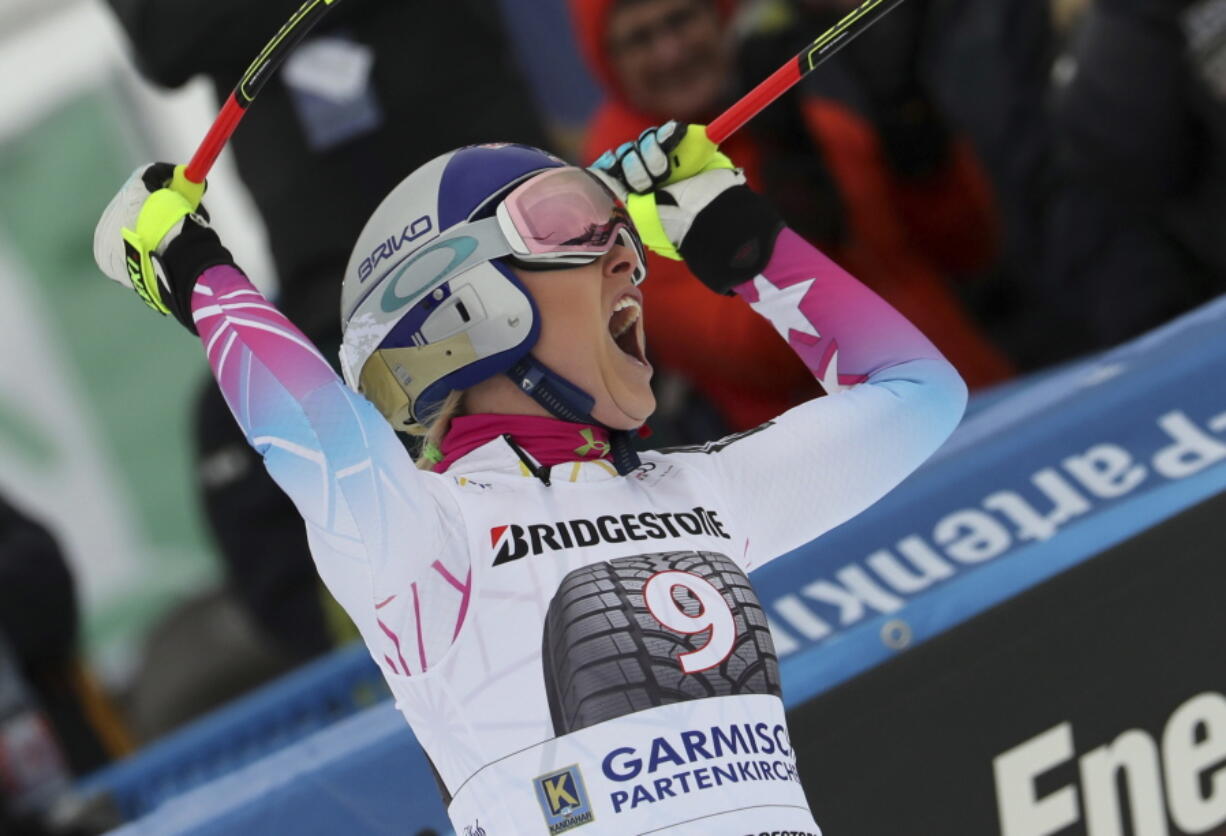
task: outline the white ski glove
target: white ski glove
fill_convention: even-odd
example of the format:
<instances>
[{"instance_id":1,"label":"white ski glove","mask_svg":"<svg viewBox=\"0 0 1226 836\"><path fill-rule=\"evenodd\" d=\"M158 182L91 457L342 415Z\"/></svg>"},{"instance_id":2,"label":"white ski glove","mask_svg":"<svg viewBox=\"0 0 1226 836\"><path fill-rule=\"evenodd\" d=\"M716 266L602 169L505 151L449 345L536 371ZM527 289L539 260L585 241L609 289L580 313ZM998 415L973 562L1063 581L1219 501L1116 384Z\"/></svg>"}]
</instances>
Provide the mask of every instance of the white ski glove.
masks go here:
<instances>
[{"instance_id":1,"label":"white ski glove","mask_svg":"<svg viewBox=\"0 0 1226 836\"><path fill-rule=\"evenodd\" d=\"M205 187L187 183L181 171L166 162L138 167L104 211L95 231L93 246L95 260L103 274L112 280L134 290L147 306L163 314L170 314L195 333L190 310L191 289L200 273L211 266L234 263L231 256L208 225L207 213L198 204Z\"/></svg>"}]
</instances>

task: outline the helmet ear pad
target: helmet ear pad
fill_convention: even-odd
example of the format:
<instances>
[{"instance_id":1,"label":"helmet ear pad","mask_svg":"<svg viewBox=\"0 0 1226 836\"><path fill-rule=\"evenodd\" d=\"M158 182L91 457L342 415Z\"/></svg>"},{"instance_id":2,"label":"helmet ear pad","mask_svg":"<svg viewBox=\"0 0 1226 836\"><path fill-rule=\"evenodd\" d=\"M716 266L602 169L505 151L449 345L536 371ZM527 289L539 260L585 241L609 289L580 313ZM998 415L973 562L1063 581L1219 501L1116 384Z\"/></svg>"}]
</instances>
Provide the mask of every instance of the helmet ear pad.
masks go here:
<instances>
[{"instance_id":1,"label":"helmet ear pad","mask_svg":"<svg viewBox=\"0 0 1226 836\"><path fill-rule=\"evenodd\" d=\"M496 318L470 324L464 329L472 343L478 359L440 377L424 389L413 408L414 416L419 419L432 411L453 391L463 390L506 371L532 350L540 337L540 312L535 300L504 259L498 258L477 266L449 281L449 295L468 302L463 312L470 316L484 318L487 310L497 311Z\"/></svg>"}]
</instances>

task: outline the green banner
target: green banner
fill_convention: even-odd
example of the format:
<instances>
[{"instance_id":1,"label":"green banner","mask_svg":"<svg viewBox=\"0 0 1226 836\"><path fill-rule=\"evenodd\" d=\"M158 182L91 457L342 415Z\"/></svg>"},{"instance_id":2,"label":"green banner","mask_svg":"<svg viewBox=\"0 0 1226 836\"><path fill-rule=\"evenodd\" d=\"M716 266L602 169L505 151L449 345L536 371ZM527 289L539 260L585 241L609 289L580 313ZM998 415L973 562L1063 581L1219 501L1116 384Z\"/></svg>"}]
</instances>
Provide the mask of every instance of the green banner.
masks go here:
<instances>
[{"instance_id":1,"label":"green banner","mask_svg":"<svg viewBox=\"0 0 1226 836\"><path fill-rule=\"evenodd\" d=\"M0 141L0 298L5 299L0 325L0 490L54 530L74 567L85 612L85 647L104 663L132 652L154 618L179 594L215 582L218 571L198 513L189 435L191 406L206 372L200 345L171 320L152 314L128 291L103 279L92 257L92 230L104 206L141 158L119 116L126 111L105 87L70 101L22 135Z\"/></svg>"}]
</instances>

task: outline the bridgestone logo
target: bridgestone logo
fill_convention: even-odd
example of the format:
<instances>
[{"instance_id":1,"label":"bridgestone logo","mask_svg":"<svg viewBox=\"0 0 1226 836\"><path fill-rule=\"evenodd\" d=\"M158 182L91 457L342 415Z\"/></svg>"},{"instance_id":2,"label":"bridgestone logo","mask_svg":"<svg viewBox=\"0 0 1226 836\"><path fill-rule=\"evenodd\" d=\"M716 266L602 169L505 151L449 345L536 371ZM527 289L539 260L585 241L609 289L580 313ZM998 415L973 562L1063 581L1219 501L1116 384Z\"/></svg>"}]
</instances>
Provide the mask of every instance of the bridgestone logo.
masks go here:
<instances>
[{"instance_id":1,"label":"bridgestone logo","mask_svg":"<svg viewBox=\"0 0 1226 836\"><path fill-rule=\"evenodd\" d=\"M664 540L686 536L704 536L731 539L715 511L697 507L681 513L649 512L599 516L593 520L577 519L561 522L525 525L511 524L495 526L490 529L491 549L497 550L493 565L498 566L530 555L539 556L546 552L593 546L603 543L617 544L632 541Z\"/></svg>"}]
</instances>

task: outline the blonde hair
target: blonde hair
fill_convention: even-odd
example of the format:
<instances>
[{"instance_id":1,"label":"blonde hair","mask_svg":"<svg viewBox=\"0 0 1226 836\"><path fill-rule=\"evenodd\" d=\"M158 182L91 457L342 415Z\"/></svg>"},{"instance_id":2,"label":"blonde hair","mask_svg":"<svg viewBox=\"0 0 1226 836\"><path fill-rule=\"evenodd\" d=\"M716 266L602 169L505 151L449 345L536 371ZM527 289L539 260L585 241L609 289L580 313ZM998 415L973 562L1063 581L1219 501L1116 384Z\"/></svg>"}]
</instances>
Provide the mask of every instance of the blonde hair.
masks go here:
<instances>
[{"instance_id":1,"label":"blonde hair","mask_svg":"<svg viewBox=\"0 0 1226 836\"><path fill-rule=\"evenodd\" d=\"M463 413L464 390L453 391L418 425L408 432L413 435L423 437L422 451L415 462L418 469L431 470L438 460L436 455L441 449L443 439L450 428L451 421Z\"/></svg>"}]
</instances>

